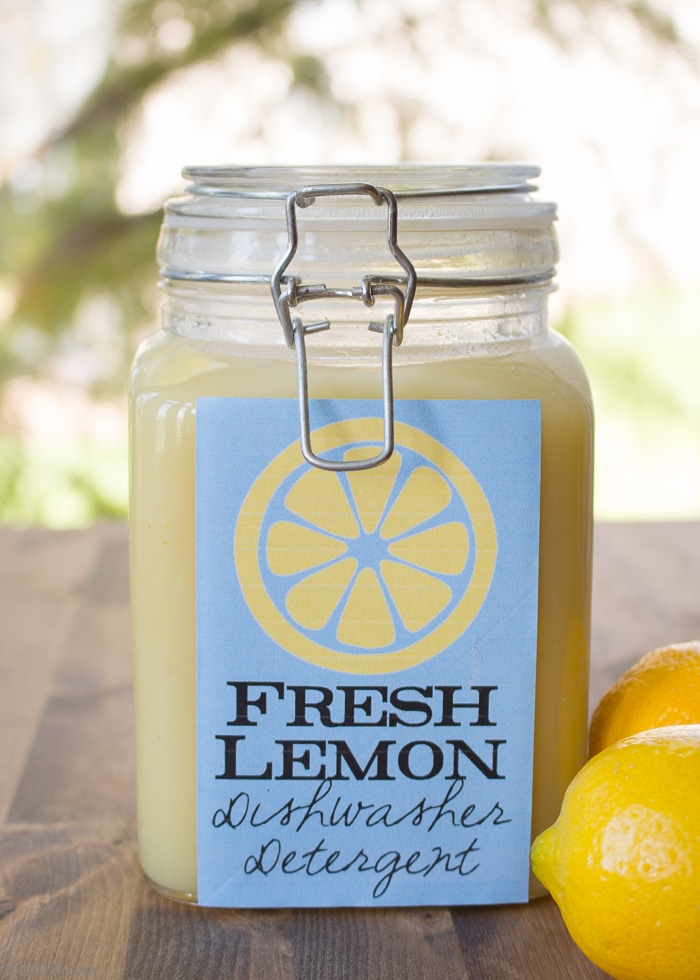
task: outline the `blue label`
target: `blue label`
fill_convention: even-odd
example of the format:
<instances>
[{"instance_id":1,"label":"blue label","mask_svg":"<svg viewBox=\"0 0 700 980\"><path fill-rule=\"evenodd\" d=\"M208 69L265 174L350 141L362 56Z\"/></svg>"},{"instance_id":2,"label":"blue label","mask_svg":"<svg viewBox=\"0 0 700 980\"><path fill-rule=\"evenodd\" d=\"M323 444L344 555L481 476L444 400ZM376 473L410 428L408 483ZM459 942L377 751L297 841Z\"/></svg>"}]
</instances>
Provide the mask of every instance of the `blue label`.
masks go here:
<instances>
[{"instance_id":1,"label":"blue label","mask_svg":"<svg viewBox=\"0 0 700 980\"><path fill-rule=\"evenodd\" d=\"M394 453L386 463L367 471L331 473L308 466L300 454L296 405L288 399L198 399L196 456L198 893L200 904L226 907L455 905L524 902L528 892L537 624L541 421L538 401L397 401ZM313 451L334 460L375 456L382 444L381 404L373 401L312 401Z\"/></svg>"}]
</instances>

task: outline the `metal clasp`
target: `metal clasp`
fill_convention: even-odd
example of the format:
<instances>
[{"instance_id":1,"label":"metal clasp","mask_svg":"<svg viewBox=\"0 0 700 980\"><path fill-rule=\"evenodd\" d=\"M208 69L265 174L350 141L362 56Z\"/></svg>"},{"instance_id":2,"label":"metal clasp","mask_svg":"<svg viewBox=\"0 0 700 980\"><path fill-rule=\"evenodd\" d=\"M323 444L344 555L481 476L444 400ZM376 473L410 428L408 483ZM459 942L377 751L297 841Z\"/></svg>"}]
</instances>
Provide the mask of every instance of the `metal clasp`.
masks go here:
<instances>
[{"instance_id":1,"label":"metal clasp","mask_svg":"<svg viewBox=\"0 0 700 980\"><path fill-rule=\"evenodd\" d=\"M378 466L391 456L394 446L394 417L392 347L401 345L404 329L415 294L417 277L414 267L397 243L397 224L398 208L396 198L388 189L365 183L307 186L289 194L286 199L288 242L287 251L272 274L270 282L273 301L288 345L296 351L302 453L307 462L321 469L335 471L356 471ZM371 308L377 296L390 296L394 302L394 312L386 316L383 323L370 322L369 329L383 334L382 365L384 419L384 437L381 452L367 460L329 460L316 455L311 448L308 389L308 375L305 335L331 328L328 319L305 325L299 317L292 317L291 308L305 301L324 298L347 298L361 301ZM391 253L406 274L404 292L398 284L402 279L365 275L359 286L348 289L329 288L324 284L303 285L297 277L283 277L296 252L298 244L296 209L310 207L318 197L335 196L368 195L378 205L387 204L387 240Z\"/></svg>"}]
</instances>

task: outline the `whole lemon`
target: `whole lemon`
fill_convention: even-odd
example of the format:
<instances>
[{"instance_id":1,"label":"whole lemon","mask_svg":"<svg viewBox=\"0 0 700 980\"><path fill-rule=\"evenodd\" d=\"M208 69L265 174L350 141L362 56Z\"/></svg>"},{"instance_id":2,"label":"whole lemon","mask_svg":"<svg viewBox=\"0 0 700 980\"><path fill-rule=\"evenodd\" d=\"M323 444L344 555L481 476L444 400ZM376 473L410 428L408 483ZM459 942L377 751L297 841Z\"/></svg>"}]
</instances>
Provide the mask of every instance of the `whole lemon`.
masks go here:
<instances>
[{"instance_id":1,"label":"whole lemon","mask_svg":"<svg viewBox=\"0 0 700 980\"><path fill-rule=\"evenodd\" d=\"M700 723L700 641L663 647L650 652L624 673L603 697L592 716L589 733L589 751L591 756L620 739L644 730L670 725Z\"/></svg>"},{"instance_id":2,"label":"whole lemon","mask_svg":"<svg viewBox=\"0 0 700 980\"><path fill-rule=\"evenodd\" d=\"M567 789L558 821L535 840L531 855L533 871L551 893L575 942L593 962L618 980L698 980L700 976L700 725L682 725L645 731L616 743L589 760Z\"/></svg>"}]
</instances>

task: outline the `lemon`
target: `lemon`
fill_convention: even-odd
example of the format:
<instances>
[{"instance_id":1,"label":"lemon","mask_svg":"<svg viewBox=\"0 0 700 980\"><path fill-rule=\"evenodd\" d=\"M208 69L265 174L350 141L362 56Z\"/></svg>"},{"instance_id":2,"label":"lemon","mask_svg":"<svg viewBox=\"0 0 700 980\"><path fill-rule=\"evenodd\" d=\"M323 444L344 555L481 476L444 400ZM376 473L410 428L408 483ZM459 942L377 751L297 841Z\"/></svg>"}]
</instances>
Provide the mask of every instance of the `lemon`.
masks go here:
<instances>
[{"instance_id":1,"label":"lemon","mask_svg":"<svg viewBox=\"0 0 700 980\"><path fill-rule=\"evenodd\" d=\"M592 758L574 779L566 793L558 821L535 840L531 855L533 871L556 900L572 938L590 959L617 980L698 980L700 976L700 725L682 725L648 730L619 741Z\"/></svg>"},{"instance_id":2,"label":"lemon","mask_svg":"<svg viewBox=\"0 0 700 980\"><path fill-rule=\"evenodd\" d=\"M592 717L589 735L590 754L593 755L620 739L644 730L670 725L700 723L700 641L658 648L643 657L622 676L603 697Z\"/></svg>"}]
</instances>

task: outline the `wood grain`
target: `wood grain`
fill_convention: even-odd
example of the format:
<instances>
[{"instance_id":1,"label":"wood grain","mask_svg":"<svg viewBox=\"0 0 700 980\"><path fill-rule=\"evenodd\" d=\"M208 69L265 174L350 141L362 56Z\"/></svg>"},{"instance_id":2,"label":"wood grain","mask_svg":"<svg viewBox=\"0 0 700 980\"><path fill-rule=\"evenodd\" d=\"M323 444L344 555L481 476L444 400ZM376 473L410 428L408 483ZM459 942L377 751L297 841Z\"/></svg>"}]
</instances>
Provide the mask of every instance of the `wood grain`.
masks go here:
<instances>
[{"instance_id":1,"label":"wood grain","mask_svg":"<svg viewBox=\"0 0 700 980\"><path fill-rule=\"evenodd\" d=\"M3 736L0 742L0 819L5 816L23 769L25 755L34 737L37 724L50 690L55 666L64 648L66 635L82 602L81 590L89 576L97 545L96 537L79 533L52 534L34 529L20 532L0 528L0 716Z\"/></svg>"},{"instance_id":2,"label":"wood grain","mask_svg":"<svg viewBox=\"0 0 700 980\"><path fill-rule=\"evenodd\" d=\"M662 645L700 639L700 524L691 522L670 522L666 523L598 524L595 531L592 624L592 662L590 704L592 709L612 682L643 654Z\"/></svg>"},{"instance_id":3,"label":"wood grain","mask_svg":"<svg viewBox=\"0 0 700 980\"><path fill-rule=\"evenodd\" d=\"M164 899L149 888L139 872L136 852L126 530L117 524L74 533L0 531L0 816L5 817L0 838L0 976L98 977L119 980L428 980L600 980L607 976L586 960L569 938L555 904L547 898L522 906L496 908L236 911L186 907ZM601 525L596 532L592 690L594 699L641 653L663 643L700 637L700 524L670 525Z\"/></svg>"}]
</instances>

